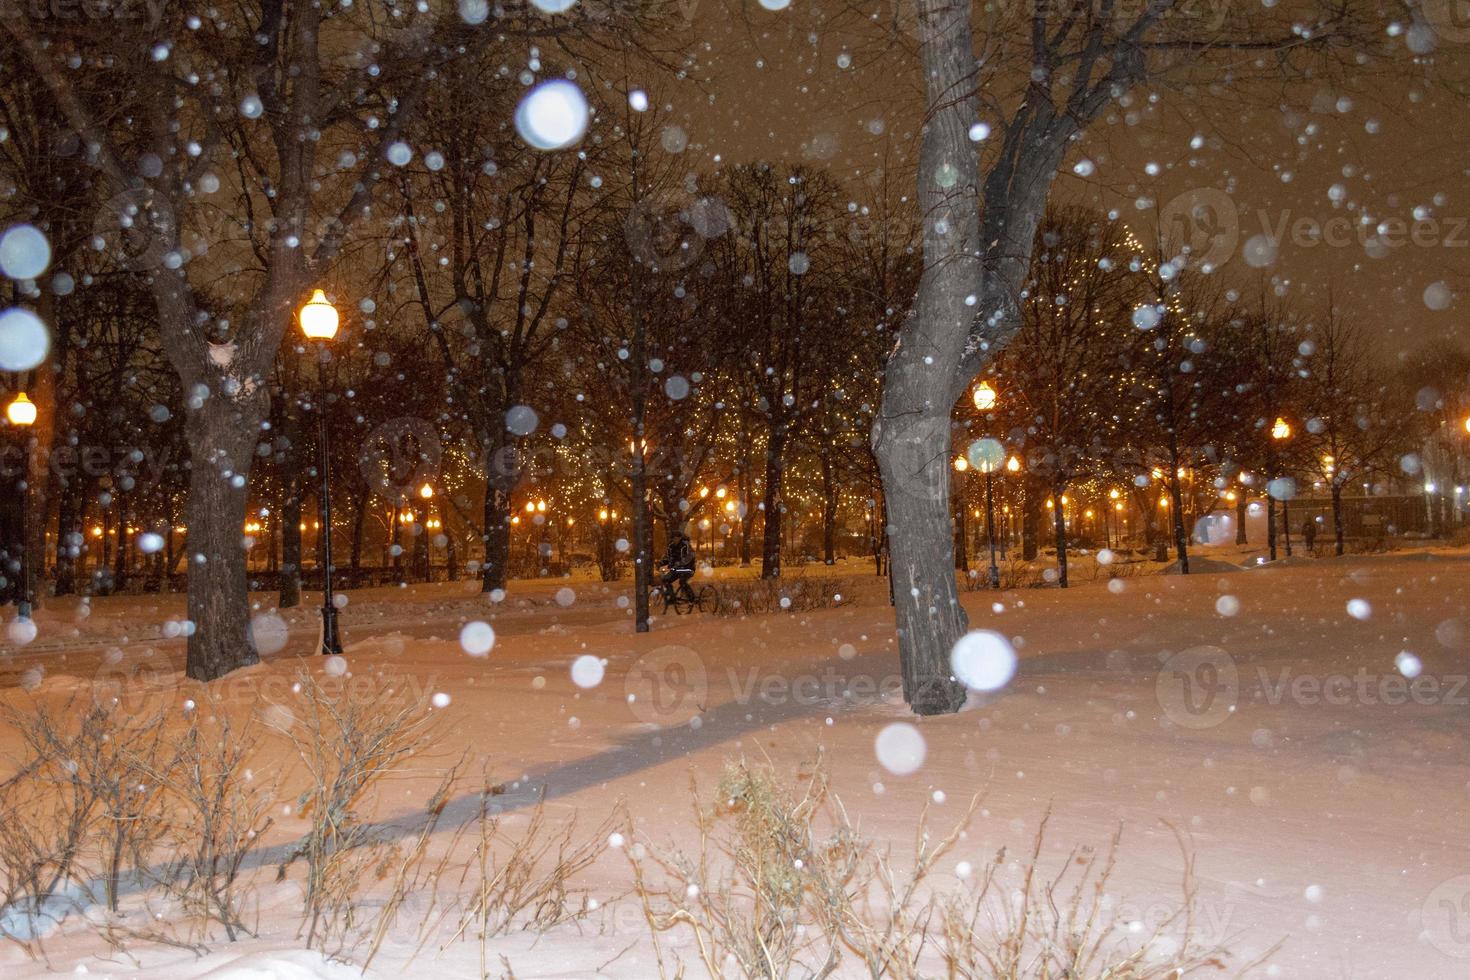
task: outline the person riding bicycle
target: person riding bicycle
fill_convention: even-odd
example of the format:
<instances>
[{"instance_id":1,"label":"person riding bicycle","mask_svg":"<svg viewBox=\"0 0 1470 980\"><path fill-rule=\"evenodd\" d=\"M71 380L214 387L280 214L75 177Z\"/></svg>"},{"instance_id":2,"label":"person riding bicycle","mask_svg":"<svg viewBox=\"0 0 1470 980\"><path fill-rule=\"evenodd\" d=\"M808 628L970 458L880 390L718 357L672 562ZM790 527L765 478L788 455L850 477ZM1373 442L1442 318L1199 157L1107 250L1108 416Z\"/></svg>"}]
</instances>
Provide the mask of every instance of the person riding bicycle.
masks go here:
<instances>
[{"instance_id":1,"label":"person riding bicycle","mask_svg":"<svg viewBox=\"0 0 1470 980\"><path fill-rule=\"evenodd\" d=\"M674 601L676 587L689 602L697 602L697 598L688 584L695 571L695 556L688 536L682 529L674 531L670 536L665 555L660 564L666 566L667 570L662 577L664 595L669 602Z\"/></svg>"}]
</instances>

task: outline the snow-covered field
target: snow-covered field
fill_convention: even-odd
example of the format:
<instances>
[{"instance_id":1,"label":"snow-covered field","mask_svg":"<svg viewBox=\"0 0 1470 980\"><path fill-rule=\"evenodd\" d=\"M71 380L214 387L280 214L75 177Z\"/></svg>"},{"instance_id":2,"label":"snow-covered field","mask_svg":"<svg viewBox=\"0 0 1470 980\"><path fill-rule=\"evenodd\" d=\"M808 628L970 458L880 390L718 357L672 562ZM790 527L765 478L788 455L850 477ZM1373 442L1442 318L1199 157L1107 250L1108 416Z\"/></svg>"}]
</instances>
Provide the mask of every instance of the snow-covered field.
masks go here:
<instances>
[{"instance_id":1,"label":"snow-covered field","mask_svg":"<svg viewBox=\"0 0 1470 980\"><path fill-rule=\"evenodd\" d=\"M1003 845L1024 854L1050 807L1043 864L1060 867L1078 844L1104 846L1121 825L1119 863L1110 886L1124 921L1157 922L1179 908L1182 834L1199 878L1197 938L1229 948L1233 972L1276 946L1257 976L1356 978L1470 976L1470 852L1464 845L1470 794L1470 553L1446 550L1282 563L1273 568L1108 580L1087 557L1073 565L1074 588L963 593L973 626L1009 636L1021 659L1014 679L952 717L911 719L897 696L895 641L885 585L865 563L810 573L851 576L837 608L766 616L657 618L649 635L633 633L625 582L517 583L498 605L465 583L353 592L343 614L347 675L339 679L439 697L440 748L384 782L375 817L411 825L442 770L465 750L506 786L495 804L522 821L542 794L551 817L591 833L623 806L642 840L688 845L692 835L690 776L708 792L727 761L744 756L789 774L820 756L843 803L864 833L904 854L926 801L931 824L943 831L978 793L981 806L949 862L981 866ZM0 656L2 694L11 704L62 699L99 682L135 711L173 704L193 686L180 680L179 596L54 601L37 615L37 638ZM261 864L258 938L207 942L208 953L139 943L119 955L74 915L43 942L45 960L33 961L15 944L0 945L0 974L22 978L56 971L98 976L347 978L361 971L304 949L297 935L300 888ZM488 946L490 975L645 978L659 975L624 853L613 847L579 881L600 908L544 935L518 931ZM271 712L317 638L313 601L279 619L261 595L259 630L267 661L215 685L235 711ZM478 976L481 952L476 942L431 943L418 952L411 923L392 933L368 975ZM893 723L912 722L922 736L923 762L912 774L875 740ZM471 621L491 624L496 638L486 657L467 654L460 632ZM304 830L283 796L268 845L287 843ZM478 799L468 792L447 806L441 837L475 813ZM290 743L278 737L263 744L274 771L289 782ZM699 976L688 938L674 931L660 939Z\"/></svg>"}]
</instances>

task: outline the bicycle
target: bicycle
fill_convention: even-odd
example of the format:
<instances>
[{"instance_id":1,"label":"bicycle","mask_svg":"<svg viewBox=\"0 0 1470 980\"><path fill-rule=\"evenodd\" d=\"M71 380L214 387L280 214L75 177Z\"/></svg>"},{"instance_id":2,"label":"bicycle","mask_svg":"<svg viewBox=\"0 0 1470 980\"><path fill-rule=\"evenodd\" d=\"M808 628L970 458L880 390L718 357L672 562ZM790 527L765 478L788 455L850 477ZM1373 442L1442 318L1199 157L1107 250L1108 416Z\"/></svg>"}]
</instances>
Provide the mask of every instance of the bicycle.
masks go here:
<instances>
[{"instance_id":1,"label":"bicycle","mask_svg":"<svg viewBox=\"0 0 1470 980\"><path fill-rule=\"evenodd\" d=\"M703 613L714 613L720 609L720 597L716 588L709 584L702 585L698 590L693 590L685 583L671 589L672 596L659 583L652 587L653 596L662 601L661 613L667 615L671 607L676 615L685 615L697 609Z\"/></svg>"}]
</instances>

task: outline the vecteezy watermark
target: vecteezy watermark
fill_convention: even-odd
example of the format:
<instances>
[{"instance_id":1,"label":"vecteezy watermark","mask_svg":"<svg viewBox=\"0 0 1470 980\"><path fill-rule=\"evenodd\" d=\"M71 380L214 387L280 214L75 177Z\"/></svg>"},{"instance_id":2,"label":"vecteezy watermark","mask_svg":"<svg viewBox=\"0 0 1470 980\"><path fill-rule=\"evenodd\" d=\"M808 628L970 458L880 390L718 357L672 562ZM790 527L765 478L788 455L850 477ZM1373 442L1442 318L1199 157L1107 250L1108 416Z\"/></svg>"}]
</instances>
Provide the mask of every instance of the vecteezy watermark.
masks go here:
<instances>
[{"instance_id":1,"label":"vecteezy watermark","mask_svg":"<svg viewBox=\"0 0 1470 980\"><path fill-rule=\"evenodd\" d=\"M708 678L703 661L693 649L678 645L667 645L655 649L638 658L631 666L625 678L625 692L630 709L636 718L646 723L658 725L676 724L687 720L703 711L708 701Z\"/></svg>"},{"instance_id":2,"label":"vecteezy watermark","mask_svg":"<svg viewBox=\"0 0 1470 980\"><path fill-rule=\"evenodd\" d=\"M1470 706L1470 675L1459 674L1406 676L1397 672L1373 672L1362 666L1352 673L1301 673L1287 667L1256 666L1247 679L1254 682L1254 701L1273 706L1288 704L1306 707L1324 706L1397 706L1408 705L1462 707ZM1237 708L1242 694L1242 675L1233 657L1218 647L1200 646L1174 654L1164 661L1155 680L1156 698L1166 717L1179 726L1194 729L1214 727L1225 721Z\"/></svg>"},{"instance_id":3,"label":"vecteezy watermark","mask_svg":"<svg viewBox=\"0 0 1470 980\"><path fill-rule=\"evenodd\" d=\"M1159 210L1158 236L1166 256L1185 256L1191 266L1218 269L1240 253L1250 266L1271 265L1284 246L1301 249L1358 247L1371 258L1382 258L1401 248L1454 249L1470 247L1470 217L1421 213L1408 217L1389 215L1376 220L1364 220L1361 215L1337 212L1326 215L1296 213L1289 209L1244 211L1225 191L1209 187L1189 189L1167 201Z\"/></svg>"},{"instance_id":4,"label":"vecteezy watermark","mask_svg":"<svg viewBox=\"0 0 1470 980\"><path fill-rule=\"evenodd\" d=\"M721 704L814 707L830 707L875 700L896 701L902 694L902 677L896 673L878 675L862 671L844 671L839 663L815 672L786 675L754 667L725 666L719 676L724 685L720 692ZM663 646L638 658L631 666L625 679L625 692L631 712L641 721L664 726L686 722L708 709L712 674L700 656L687 646Z\"/></svg>"},{"instance_id":5,"label":"vecteezy watermark","mask_svg":"<svg viewBox=\"0 0 1470 980\"><path fill-rule=\"evenodd\" d=\"M68 22L112 20L147 24L151 28L157 28L168 7L168 0L0 0L0 18L23 17L35 22L48 21Z\"/></svg>"},{"instance_id":6,"label":"vecteezy watermark","mask_svg":"<svg viewBox=\"0 0 1470 980\"><path fill-rule=\"evenodd\" d=\"M1224 191L1209 187L1192 189L1178 195L1164 205L1159 214L1159 235L1168 256L1187 254L1191 264L1201 267L1216 268L1226 263L1234 253L1239 240L1239 218L1234 201Z\"/></svg>"},{"instance_id":7,"label":"vecteezy watermark","mask_svg":"<svg viewBox=\"0 0 1470 980\"><path fill-rule=\"evenodd\" d=\"M188 703L192 697L207 697L211 704L253 704L261 721L281 731L293 726L303 702L297 677L267 671L228 675L196 690L184 677L181 668L160 652L127 653L115 648L105 652L88 691L94 703L124 716L139 717L152 716L168 710L197 707ZM325 698L410 706L431 704L431 695L439 689L437 673L420 676L412 672L385 672L376 668L358 674L346 669L334 672L330 664L314 680Z\"/></svg>"},{"instance_id":8,"label":"vecteezy watermark","mask_svg":"<svg viewBox=\"0 0 1470 980\"><path fill-rule=\"evenodd\" d=\"M438 474L443 451L438 429L429 421L414 417L398 417L376 426L363 442L359 455L359 470L367 485L386 499L402 501L411 498L420 486L432 483Z\"/></svg>"},{"instance_id":9,"label":"vecteezy watermark","mask_svg":"<svg viewBox=\"0 0 1470 980\"><path fill-rule=\"evenodd\" d=\"M1212 646L1198 646L1172 655L1162 665L1156 679L1156 699L1168 718L1182 727L1200 729L1216 726L1225 720L1235 709L1239 691L1239 678L1235 662L1223 649Z\"/></svg>"},{"instance_id":10,"label":"vecteezy watermark","mask_svg":"<svg viewBox=\"0 0 1470 980\"><path fill-rule=\"evenodd\" d=\"M1421 910L1423 935L1435 949L1449 957L1457 959L1470 959L1470 874L1453 877L1441 882L1426 897Z\"/></svg>"},{"instance_id":11,"label":"vecteezy watermark","mask_svg":"<svg viewBox=\"0 0 1470 980\"><path fill-rule=\"evenodd\" d=\"M1470 5L1463 0L1418 0L1418 9L1428 27L1439 39L1452 43L1463 43L1470 40Z\"/></svg>"},{"instance_id":12,"label":"vecteezy watermark","mask_svg":"<svg viewBox=\"0 0 1470 980\"><path fill-rule=\"evenodd\" d=\"M0 478L11 479L19 477L28 461L33 468L38 458L52 475L67 481L83 476L95 479L109 476L124 489L157 486L168 471L178 467L182 460L175 459L173 450L168 444L156 449L138 446L64 445L55 447L37 446L32 448L28 458L25 450L13 443L0 448Z\"/></svg>"}]
</instances>

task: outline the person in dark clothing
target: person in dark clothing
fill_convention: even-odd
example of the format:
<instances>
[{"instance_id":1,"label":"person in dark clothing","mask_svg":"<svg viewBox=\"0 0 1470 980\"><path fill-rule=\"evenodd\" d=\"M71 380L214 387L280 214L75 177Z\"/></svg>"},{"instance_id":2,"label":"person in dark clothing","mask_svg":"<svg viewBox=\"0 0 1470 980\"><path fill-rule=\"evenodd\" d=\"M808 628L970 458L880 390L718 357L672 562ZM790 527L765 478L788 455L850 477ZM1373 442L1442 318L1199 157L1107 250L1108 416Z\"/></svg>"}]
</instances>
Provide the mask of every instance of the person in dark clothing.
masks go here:
<instances>
[{"instance_id":1,"label":"person in dark clothing","mask_svg":"<svg viewBox=\"0 0 1470 980\"><path fill-rule=\"evenodd\" d=\"M698 601L688 583L692 577L695 569L695 556L688 536L682 529L671 534L664 558L661 564L667 567L662 577L662 583L665 596L669 601L673 601L675 588L679 589L683 596L690 601Z\"/></svg>"},{"instance_id":2,"label":"person in dark clothing","mask_svg":"<svg viewBox=\"0 0 1470 980\"><path fill-rule=\"evenodd\" d=\"M1314 552L1315 541L1317 536L1317 526L1314 519L1308 518L1304 524L1302 530L1302 535L1308 552Z\"/></svg>"}]
</instances>

